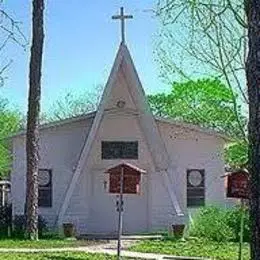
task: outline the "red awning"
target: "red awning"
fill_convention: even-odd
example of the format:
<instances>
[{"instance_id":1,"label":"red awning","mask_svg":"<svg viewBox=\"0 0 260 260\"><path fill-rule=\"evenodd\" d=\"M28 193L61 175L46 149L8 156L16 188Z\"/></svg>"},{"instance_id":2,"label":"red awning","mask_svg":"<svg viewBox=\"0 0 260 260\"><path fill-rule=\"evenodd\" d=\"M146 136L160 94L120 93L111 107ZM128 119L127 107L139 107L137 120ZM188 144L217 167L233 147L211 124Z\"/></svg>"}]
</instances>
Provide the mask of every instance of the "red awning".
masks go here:
<instances>
[{"instance_id":1,"label":"red awning","mask_svg":"<svg viewBox=\"0 0 260 260\"><path fill-rule=\"evenodd\" d=\"M124 162L125 163L121 163L115 166L113 166L105 171L105 173L111 173L120 172L123 166L124 170L128 170L133 171L137 173L144 174L146 173L146 170L140 168L132 164Z\"/></svg>"}]
</instances>

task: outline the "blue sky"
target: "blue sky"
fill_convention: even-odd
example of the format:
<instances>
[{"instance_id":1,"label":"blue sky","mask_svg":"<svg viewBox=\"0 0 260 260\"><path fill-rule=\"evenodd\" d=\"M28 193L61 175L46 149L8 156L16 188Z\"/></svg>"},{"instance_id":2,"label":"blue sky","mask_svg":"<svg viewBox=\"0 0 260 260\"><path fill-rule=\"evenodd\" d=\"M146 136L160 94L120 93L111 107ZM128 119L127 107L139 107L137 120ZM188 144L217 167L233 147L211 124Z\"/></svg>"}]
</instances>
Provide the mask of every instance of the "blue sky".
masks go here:
<instances>
[{"instance_id":1,"label":"blue sky","mask_svg":"<svg viewBox=\"0 0 260 260\"><path fill-rule=\"evenodd\" d=\"M158 25L150 10L153 6L156 0L127 0L123 1L109 0L98 0L94 1L80 0L69 1L65 0L50 0L46 2L45 17L45 36L42 91L42 99L43 109L47 109L58 97L69 91L77 93L85 89L92 90L99 84L105 84L116 54L120 40L120 26L118 21L111 20L111 16L118 13L120 6L124 6L126 13L130 13L134 16L133 20L127 21L126 30L126 40L133 58L146 93L153 93L169 89L159 78L159 73L153 52L153 45ZM5 56L13 58L13 63L7 71L5 85L0 91L0 95L6 97L22 111L26 111L27 107L28 74L30 50L28 45L26 51L14 44L10 44L5 52ZM7 10L18 20L22 22L21 28L30 42L31 16L31 0L6 0Z\"/></svg>"}]
</instances>

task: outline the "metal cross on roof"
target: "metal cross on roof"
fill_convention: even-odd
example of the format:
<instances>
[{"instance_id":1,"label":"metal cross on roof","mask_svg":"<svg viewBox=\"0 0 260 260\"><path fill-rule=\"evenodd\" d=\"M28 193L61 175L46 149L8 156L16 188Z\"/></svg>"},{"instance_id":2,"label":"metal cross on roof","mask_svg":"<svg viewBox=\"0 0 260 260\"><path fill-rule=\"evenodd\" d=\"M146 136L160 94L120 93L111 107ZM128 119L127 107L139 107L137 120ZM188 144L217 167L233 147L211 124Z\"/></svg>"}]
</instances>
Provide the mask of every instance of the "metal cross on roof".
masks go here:
<instances>
[{"instance_id":1,"label":"metal cross on roof","mask_svg":"<svg viewBox=\"0 0 260 260\"><path fill-rule=\"evenodd\" d=\"M116 15L112 16L112 19L117 20L118 18L121 22L121 31L122 43L125 43L125 20L127 19L131 19L134 17L131 15L125 15L124 13L124 9L122 6L120 9L120 15Z\"/></svg>"}]
</instances>

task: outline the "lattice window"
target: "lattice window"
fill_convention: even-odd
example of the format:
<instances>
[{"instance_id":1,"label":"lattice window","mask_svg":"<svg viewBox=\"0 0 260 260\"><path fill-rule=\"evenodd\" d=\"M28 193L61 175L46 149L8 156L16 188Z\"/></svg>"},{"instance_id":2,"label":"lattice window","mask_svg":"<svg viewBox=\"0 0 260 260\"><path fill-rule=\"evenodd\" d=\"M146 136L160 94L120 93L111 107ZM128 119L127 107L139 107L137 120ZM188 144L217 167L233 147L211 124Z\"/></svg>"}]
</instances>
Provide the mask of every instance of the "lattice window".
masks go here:
<instances>
[{"instance_id":1,"label":"lattice window","mask_svg":"<svg viewBox=\"0 0 260 260\"><path fill-rule=\"evenodd\" d=\"M39 207L52 207L52 171L49 169L39 169L38 175L39 183L39 192L38 203Z\"/></svg>"},{"instance_id":2,"label":"lattice window","mask_svg":"<svg viewBox=\"0 0 260 260\"><path fill-rule=\"evenodd\" d=\"M205 170L203 169L191 169L187 170L187 207L195 207L204 206L205 204Z\"/></svg>"}]
</instances>

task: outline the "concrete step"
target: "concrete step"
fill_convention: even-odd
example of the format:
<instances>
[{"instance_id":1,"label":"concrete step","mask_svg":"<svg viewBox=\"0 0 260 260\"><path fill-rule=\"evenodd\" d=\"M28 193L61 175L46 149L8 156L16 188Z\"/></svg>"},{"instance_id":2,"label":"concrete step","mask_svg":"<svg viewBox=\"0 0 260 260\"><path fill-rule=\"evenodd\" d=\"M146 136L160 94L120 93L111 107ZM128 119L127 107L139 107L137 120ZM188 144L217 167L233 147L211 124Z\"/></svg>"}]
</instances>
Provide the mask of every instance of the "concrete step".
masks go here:
<instances>
[{"instance_id":1,"label":"concrete step","mask_svg":"<svg viewBox=\"0 0 260 260\"><path fill-rule=\"evenodd\" d=\"M115 240L118 238L117 234L104 234L96 233L94 234L83 234L77 237L77 239L95 240ZM122 235L121 238L123 240L139 240L156 239L161 239L162 237L162 235L150 235L152 234L147 235L143 235L137 234L139 235Z\"/></svg>"}]
</instances>

